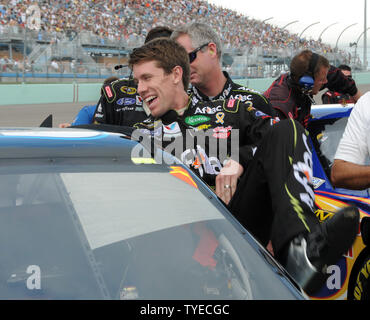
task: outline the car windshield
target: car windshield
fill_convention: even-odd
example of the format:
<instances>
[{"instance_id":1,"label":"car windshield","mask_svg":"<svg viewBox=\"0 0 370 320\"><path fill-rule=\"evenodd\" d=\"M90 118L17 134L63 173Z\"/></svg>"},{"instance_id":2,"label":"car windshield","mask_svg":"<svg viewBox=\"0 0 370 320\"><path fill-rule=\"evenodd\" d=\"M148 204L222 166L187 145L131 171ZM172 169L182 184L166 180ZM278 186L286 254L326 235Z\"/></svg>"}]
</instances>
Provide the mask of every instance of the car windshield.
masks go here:
<instances>
[{"instance_id":1,"label":"car windshield","mask_svg":"<svg viewBox=\"0 0 370 320\"><path fill-rule=\"evenodd\" d=\"M330 118L326 119L318 120L311 122L308 128L314 146L317 152L318 157L321 164L329 180L330 178L330 171L333 164L336 151L343 134L348 121L348 117L340 117L338 118ZM358 193L358 195L363 194L362 191L355 190L351 190L351 193ZM366 165L370 165L370 159L368 158L365 163ZM337 188L337 190L347 190L345 189ZM366 192L370 192L369 188Z\"/></svg>"},{"instance_id":2,"label":"car windshield","mask_svg":"<svg viewBox=\"0 0 370 320\"><path fill-rule=\"evenodd\" d=\"M291 299L295 297L291 290L281 284L281 278L268 263L269 255L257 245L252 247L233 222L225 218L225 209L206 189L202 184L197 185L189 173L178 165L165 170L162 166L125 164L115 160L100 160L92 165L87 159L42 160L13 160L9 162L2 160L0 171L0 233L1 267L0 296L5 299L234 299Z\"/></svg>"},{"instance_id":3,"label":"car windshield","mask_svg":"<svg viewBox=\"0 0 370 320\"><path fill-rule=\"evenodd\" d=\"M336 118L316 121L310 124L309 129L311 133L311 137L313 138L313 142L318 145L320 151L322 156L326 158L330 167L333 163L335 154L343 134L348 121L348 117L343 117L341 118ZM370 165L370 159L367 159L365 164Z\"/></svg>"},{"instance_id":4,"label":"car windshield","mask_svg":"<svg viewBox=\"0 0 370 320\"><path fill-rule=\"evenodd\" d=\"M333 163L335 154L341 138L342 138L343 133L347 123L348 119L347 117L343 117L345 118L333 119L328 120L320 125L320 130L316 134L315 138L319 144L320 150L322 154L329 162L330 167Z\"/></svg>"}]
</instances>

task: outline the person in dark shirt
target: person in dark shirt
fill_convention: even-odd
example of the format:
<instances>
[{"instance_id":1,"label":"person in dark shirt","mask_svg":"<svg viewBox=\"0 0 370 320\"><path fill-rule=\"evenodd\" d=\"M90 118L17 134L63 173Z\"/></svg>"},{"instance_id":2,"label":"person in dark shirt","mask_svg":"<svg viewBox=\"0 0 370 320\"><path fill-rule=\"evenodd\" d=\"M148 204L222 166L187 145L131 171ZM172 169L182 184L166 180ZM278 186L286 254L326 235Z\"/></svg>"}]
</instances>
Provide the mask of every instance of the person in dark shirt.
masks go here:
<instances>
[{"instance_id":1,"label":"person in dark shirt","mask_svg":"<svg viewBox=\"0 0 370 320\"><path fill-rule=\"evenodd\" d=\"M229 75L226 71L222 71L221 61L222 51L222 45L219 37L215 31L209 26L202 23L195 22L175 28L170 38L173 39L183 46L189 55L190 65L190 79L191 85L187 93L192 96L192 103L195 104L201 101L209 101L223 99L237 99L258 109L268 115L275 116L275 113L268 100L259 92L233 82Z\"/></svg>"},{"instance_id":2,"label":"person in dark shirt","mask_svg":"<svg viewBox=\"0 0 370 320\"><path fill-rule=\"evenodd\" d=\"M355 99L349 94L347 93L343 93L340 91L336 91L328 90L322 94L321 99L323 104L339 104L346 105L350 103L355 103ZM348 77L352 79L352 70L350 66L343 64L342 64L337 67L339 68L346 77Z\"/></svg>"},{"instance_id":3,"label":"person in dark shirt","mask_svg":"<svg viewBox=\"0 0 370 320\"><path fill-rule=\"evenodd\" d=\"M59 124L59 128L65 128L67 127L80 125L91 124L93 121L94 115L96 111L97 107L96 103L95 105L87 105L80 109L80 110L74 119L72 123L63 123ZM108 85L113 82L119 79L118 77L112 76L104 80L101 90L101 95L103 94L103 90L104 86Z\"/></svg>"},{"instance_id":4,"label":"person in dark shirt","mask_svg":"<svg viewBox=\"0 0 370 320\"><path fill-rule=\"evenodd\" d=\"M277 121L251 106L236 99L229 99L201 102L192 107L190 98L186 93L190 76L189 56L182 46L170 39L161 38L149 42L131 53L129 61L140 96L147 103L153 118L137 124L133 136L142 141L148 138L155 141L166 150L170 148L172 152L210 185L215 184L216 193L225 203L237 219L264 245L271 239L276 257L287 270L308 293L313 293L321 288L327 276L326 266L337 261L351 246L357 234L359 223L359 214L356 208L350 207L336 213L330 220L320 223L314 213L314 196L312 184L312 155L304 128L296 121L292 119ZM215 139L218 143L214 151L210 145ZM205 133L210 139L199 139ZM234 133L237 136L235 147ZM180 143L176 143L176 139L180 139Z\"/></svg>"},{"instance_id":5,"label":"person in dark shirt","mask_svg":"<svg viewBox=\"0 0 370 320\"><path fill-rule=\"evenodd\" d=\"M305 50L293 57L290 66L290 72L282 75L274 81L267 91L263 95L270 100L273 108L277 111L278 115L281 119L288 118L292 118L298 120L305 128L311 115L311 106L314 102L313 97L321 90L325 88L332 90L350 94L356 102L361 95L353 79L345 76L341 70L329 64L329 61L324 57L309 50Z\"/></svg>"}]
</instances>

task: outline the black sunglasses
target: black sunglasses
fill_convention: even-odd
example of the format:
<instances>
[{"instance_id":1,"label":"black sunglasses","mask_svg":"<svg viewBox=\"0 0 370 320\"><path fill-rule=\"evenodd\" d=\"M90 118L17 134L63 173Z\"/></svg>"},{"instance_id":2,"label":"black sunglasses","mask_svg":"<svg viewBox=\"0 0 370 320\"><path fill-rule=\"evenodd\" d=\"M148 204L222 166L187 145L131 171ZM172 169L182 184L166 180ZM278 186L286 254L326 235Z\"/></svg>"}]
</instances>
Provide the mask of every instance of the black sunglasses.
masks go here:
<instances>
[{"instance_id":1,"label":"black sunglasses","mask_svg":"<svg viewBox=\"0 0 370 320\"><path fill-rule=\"evenodd\" d=\"M189 56L189 62L191 63L195 60L197 56L197 52L204 48L205 47L209 45L209 43L206 43L204 44L192 51L188 54Z\"/></svg>"}]
</instances>

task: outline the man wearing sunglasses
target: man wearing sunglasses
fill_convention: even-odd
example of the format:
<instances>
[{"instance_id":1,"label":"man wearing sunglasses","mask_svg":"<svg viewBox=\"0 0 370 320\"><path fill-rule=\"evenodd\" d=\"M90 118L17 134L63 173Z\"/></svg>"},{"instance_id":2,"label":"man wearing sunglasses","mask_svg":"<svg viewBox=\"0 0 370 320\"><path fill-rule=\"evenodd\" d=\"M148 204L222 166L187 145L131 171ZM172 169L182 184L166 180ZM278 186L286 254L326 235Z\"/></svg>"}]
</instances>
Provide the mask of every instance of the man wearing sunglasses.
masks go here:
<instances>
[{"instance_id":1,"label":"man wearing sunglasses","mask_svg":"<svg viewBox=\"0 0 370 320\"><path fill-rule=\"evenodd\" d=\"M231 99L237 99L269 115L275 116L275 112L269 102L263 95L256 91L242 86L232 81L232 80L226 71L222 71L221 63L222 47L219 36L207 25L195 22L177 27L172 33L171 38L181 44L189 54L190 68L190 78L191 86L188 91L188 95L192 94L192 101L193 105L200 101L207 101Z\"/></svg>"}]
</instances>

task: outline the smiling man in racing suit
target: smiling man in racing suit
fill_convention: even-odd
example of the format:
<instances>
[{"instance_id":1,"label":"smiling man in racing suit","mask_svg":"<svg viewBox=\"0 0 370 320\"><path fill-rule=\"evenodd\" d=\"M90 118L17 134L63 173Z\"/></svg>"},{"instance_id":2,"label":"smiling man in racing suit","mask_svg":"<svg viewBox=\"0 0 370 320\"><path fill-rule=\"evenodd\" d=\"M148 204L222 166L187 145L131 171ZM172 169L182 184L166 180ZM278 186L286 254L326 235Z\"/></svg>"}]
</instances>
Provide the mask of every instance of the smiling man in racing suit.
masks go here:
<instances>
[{"instance_id":1,"label":"smiling man in racing suit","mask_svg":"<svg viewBox=\"0 0 370 320\"><path fill-rule=\"evenodd\" d=\"M130 56L129 63L133 70L134 78L138 85L138 92L149 107L154 120L135 124L136 130L133 134L133 138L153 141L174 154L210 185L215 185L216 193L228 206L236 218L264 245L271 239L276 257L308 293L313 293L319 289L328 275L325 271L328 264L335 263L351 246L356 236L359 222L358 210L354 208L346 209L335 214L333 218L321 224L313 213L314 197L312 182L312 155L307 139L307 134L301 125L293 119L278 121L249 105L234 99L203 102L189 109L190 100L185 90L188 85L190 72L188 55L184 48L172 40L166 39L157 39L135 50Z\"/></svg>"},{"instance_id":2,"label":"smiling man in racing suit","mask_svg":"<svg viewBox=\"0 0 370 320\"><path fill-rule=\"evenodd\" d=\"M104 85L102 88L102 93L97 105L97 107L93 119L93 124L102 124L126 126L130 126L147 118L150 114L149 110L147 110L140 96L137 92L137 88L130 75L129 79L120 79L110 84ZM164 26L158 26L150 29L145 39L145 43L150 41L159 37L170 37L172 30ZM121 64L115 68L123 67Z\"/></svg>"}]
</instances>

